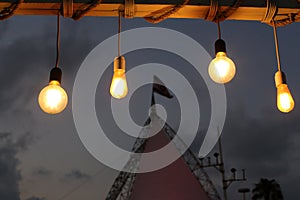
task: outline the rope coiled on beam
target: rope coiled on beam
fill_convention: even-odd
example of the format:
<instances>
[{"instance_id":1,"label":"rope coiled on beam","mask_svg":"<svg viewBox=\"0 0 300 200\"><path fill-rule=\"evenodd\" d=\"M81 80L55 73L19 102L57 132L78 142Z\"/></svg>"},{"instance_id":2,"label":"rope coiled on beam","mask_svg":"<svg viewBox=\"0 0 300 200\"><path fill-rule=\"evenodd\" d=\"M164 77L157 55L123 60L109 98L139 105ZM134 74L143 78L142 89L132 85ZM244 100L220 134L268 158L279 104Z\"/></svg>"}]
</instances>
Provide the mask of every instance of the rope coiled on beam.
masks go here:
<instances>
[{"instance_id":1,"label":"rope coiled on beam","mask_svg":"<svg viewBox=\"0 0 300 200\"><path fill-rule=\"evenodd\" d=\"M183 0L185 1L181 4L178 4L168 10L165 10L160 13L163 13L158 16L157 17L153 15L151 16L144 17L145 20L151 23L158 23L166 19L171 15L176 13L177 12L183 7L188 4L190 0ZM158 10L157 12L159 12Z\"/></svg>"},{"instance_id":2,"label":"rope coiled on beam","mask_svg":"<svg viewBox=\"0 0 300 200\"><path fill-rule=\"evenodd\" d=\"M24 1L25 0L19 0L15 2L10 4L11 5L7 7L0 11L0 20L4 20L9 18L14 15L15 12Z\"/></svg>"},{"instance_id":3,"label":"rope coiled on beam","mask_svg":"<svg viewBox=\"0 0 300 200\"><path fill-rule=\"evenodd\" d=\"M96 7L96 6L102 2L102 0L90 0L89 2L81 6L80 8L75 11L72 17L74 20L78 20L80 19L87 13L92 9Z\"/></svg>"},{"instance_id":4,"label":"rope coiled on beam","mask_svg":"<svg viewBox=\"0 0 300 200\"><path fill-rule=\"evenodd\" d=\"M225 10L221 12L218 12L216 17L215 17L213 21L215 22L219 21L220 22L225 20L235 12L240 6L243 0L235 0L234 3Z\"/></svg>"}]
</instances>

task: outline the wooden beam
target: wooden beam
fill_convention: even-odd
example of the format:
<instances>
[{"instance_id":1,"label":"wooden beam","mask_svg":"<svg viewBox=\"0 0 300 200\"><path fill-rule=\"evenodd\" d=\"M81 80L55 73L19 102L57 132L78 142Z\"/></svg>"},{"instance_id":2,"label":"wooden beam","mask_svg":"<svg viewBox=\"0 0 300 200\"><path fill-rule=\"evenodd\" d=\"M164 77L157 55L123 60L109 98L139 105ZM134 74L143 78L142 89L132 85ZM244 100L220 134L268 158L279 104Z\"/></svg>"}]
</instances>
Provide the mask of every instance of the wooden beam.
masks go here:
<instances>
[{"instance_id":1,"label":"wooden beam","mask_svg":"<svg viewBox=\"0 0 300 200\"><path fill-rule=\"evenodd\" d=\"M14 13L14 15L57 15L57 11L61 9L61 3L45 3L23 2L19 7ZM266 14L268 8L260 6L241 6L232 13L226 20L241 20L262 21ZM186 18L205 19L210 7L209 5L186 5L176 13L171 15L169 18ZM88 12L85 16L96 16L105 17L118 16L118 10L124 10L124 4L116 3L103 3L98 5ZM142 17L151 16L153 13L173 7L175 5L169 4L134 4L134 17ZM275 19L278 20L291 16L295 22L300 22L300 5L298 6L293 6L287 7L285 6L279 7ZM72 3L74 12L79 9L86 4L82 3ZM0 2L0 10L4 9L11 4L7 2ZM230 6L220 6L218 11L225 11ZM71 7L67 7L64 13L70 12ZM69 16L66 13L65 16Z\"/></svg>"}]
</instances>

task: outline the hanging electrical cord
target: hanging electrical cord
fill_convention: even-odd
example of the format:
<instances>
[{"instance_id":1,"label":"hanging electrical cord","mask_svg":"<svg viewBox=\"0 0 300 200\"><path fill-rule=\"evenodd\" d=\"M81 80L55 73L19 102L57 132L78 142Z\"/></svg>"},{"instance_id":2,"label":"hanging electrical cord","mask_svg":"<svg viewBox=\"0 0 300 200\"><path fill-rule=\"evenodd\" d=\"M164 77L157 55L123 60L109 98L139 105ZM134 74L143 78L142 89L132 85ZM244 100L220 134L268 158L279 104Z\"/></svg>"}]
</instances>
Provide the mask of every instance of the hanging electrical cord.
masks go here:
<instances>
[{"instance_id":1,"label":"hanging electrical cord","mask_svg":"<svg viewBox=\"0 0 300 200\"><path fill-rule=\"evenodd\" d=\"M274 37L275 43L275 48L277 60L277 63L278 71L281 71L281 67L280 58L279 51L278 42L277 33L276 24L274 20L272 20L273 28Z\"/></svg>"},{"instance_id":2,"label":"hanging electrical cord","mask_svg":"<svg viewBox=\"0 0 300 200\"><path fill-rule=\"evenodd\" d=\"M125 57L121 55L121 11L118 11L118 55L114 60L114 72L110 88L110 93L114 98L119 99L123 98L127 95L128 91L128 89L126 77L126 64Z\"/></svg>"},{"instance_id":3,"label":"hanging electrical cord","mask_svg":"<svg viewBox=\"0 0 300 200\"><path fill-rule=\"evenodd\" d=\"M72 17L74 20L78 20L80 19L87 13L92 9L96 7L96 6L102 2L102 0L90 0L90 1L84 4L77 9L74 13Z\"/></svg>"},{"instance_id":4,"label":"hanging electrical cord","mask_svg":"<svg viewBox=\"0 0 300 200\"><path fill-rule=\"evenodd\" d=\"M162 8L161 13L159 16L155 16L155 14L161 12L159 11L157 11L151 14L153 15L151 16L144 17L145 20L151 23L158 23L166 19L171 15L174 14L179 11L179 10L190 2L190 0L184 0L183 4L178 4L166 11L167 10L163 9Z\"/></svg>"},{"instance_id":5,"label":"hanging electrical cord","mask_svg":"<svg viewBox=\"0 0 300 200\"><path fill-rule=\"evenodd\" d=\"M119 10L118 15L118 57L122 56L121 55L120 51L121 51L120 37L121 29L121 13Z\"/></svg>"},{"instance_id":6,"label":"hanging electrical cord","mask_svg":"<svg viewBox=\"0 0 300 200\"><path fill-rule=\"evenodd\" d=\"M58 68L60 56L60 12L58 12L57 19L57 30L56 45L56 60L55 67Z\"/></svg>"},{"instance_id":7,"label":"hanging electrical cord","mask_svg":"<svg viewBox=\"0 0 300 200\"><path fill-rule=\"evenodd\" d=\"M274 78L275 82L275 85L277 89L277 106L278 110L282 112L287 113L293 110L295 103L291 93L288 87L285 73L281 71L281 65L280 61L279 50L277 34L276 25L277 23L273 20L272 20L274 37L275 42L275 46L277 61L277 66L278 70L275 74Z\"/></svg>"},{"instance_id":8,"label":"hanging electrical cord","mask_svg":"<svg viewBox=\"0 0 300 200\"><path fill-rule=\"evenodd\" d=\"M3 8L0 12L0 20L4 20L9 18L9 17L13 16L15 12L24 1L25 0L17 0L19 1L10 4L10 6Z\"/></svg>"},{"instance_id":9,"label":"hanging electrical cord","mask_svg":"<svg viewBox=\"0 0 300 200\"><path fill-rule=\"evenodd\" d=\"M62 70L58 67L60 54L60 12L58 12L57 15L57 21L56 54L56 62L54 68L51 69L50 74L49 80L49 84L42 89L39 94L38 99L39 104L41 109L46 113L51 114L57 114L61 112L66 108L68 101L68 96L65 90L61 86L62 74Z\"/></svg>"},{"instance_id":10,"label":"hanging electrical cord","mask_svg":"<svg viewBox=\"0 0 300 200\"><path fill-rule=\"evenodd\" d=\"M221 39L221 31L219 19L217 19L218 31L218 38Z\"/></svg>"}]
</instances>

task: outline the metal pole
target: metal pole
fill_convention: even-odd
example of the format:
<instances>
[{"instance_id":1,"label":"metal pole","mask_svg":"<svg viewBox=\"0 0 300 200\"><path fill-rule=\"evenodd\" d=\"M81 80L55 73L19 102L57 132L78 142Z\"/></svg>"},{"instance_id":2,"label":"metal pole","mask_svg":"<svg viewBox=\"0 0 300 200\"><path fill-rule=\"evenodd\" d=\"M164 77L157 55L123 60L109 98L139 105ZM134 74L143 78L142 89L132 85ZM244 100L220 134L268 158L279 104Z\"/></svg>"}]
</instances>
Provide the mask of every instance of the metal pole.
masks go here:
<instances>
[{"instance_id":1,"label":"metal pole","mask_svg":"<svg viewBox=\"0 0 300 200\"><path fill-rule=\"evenodd\" d=\"M246 193L250 192L250 189L248 188L240 188L238 191L238 192L243 194L243 200L246 200Z\"/></svg>"},{"instance_id":2,"label":"metal pole","mask_svg":"<svg viewBox=\"0 0 300 200\"><path fill-rule=\"evenodd\" d=\"M220 156L220 161L221 163L220 167L220 171L222 176L223 192L224 196L224 200L227 200L227 184L225 176L225 172L223 159L222 148L221 140L221 136L220 136L218 141ZM218 131L219 133L219 130Z\"/></svg>"}]
</instances>

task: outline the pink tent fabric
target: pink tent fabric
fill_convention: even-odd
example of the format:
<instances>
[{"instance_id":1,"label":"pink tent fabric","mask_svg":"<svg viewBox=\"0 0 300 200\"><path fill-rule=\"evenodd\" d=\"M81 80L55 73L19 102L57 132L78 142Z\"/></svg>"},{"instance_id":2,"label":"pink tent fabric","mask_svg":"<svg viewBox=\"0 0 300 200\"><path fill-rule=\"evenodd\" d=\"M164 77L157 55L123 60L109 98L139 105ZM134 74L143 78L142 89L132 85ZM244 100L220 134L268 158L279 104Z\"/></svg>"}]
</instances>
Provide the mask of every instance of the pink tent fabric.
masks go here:
<instances>
[{"instance_id":1,"label":"pink tent fabric","mask_svg":"<svg viewBox=\"0 0 300 200\"><path fill-rule=\"evenodd\" d=\"M157 171L147 173L137 174L135 180L131 197L131 200L209 200L208 196L197 179L191 171L185 162L183 158L179 158L179 159L170 165L164 168ZM165 132L161 130L161 132L154 136L148 139L145 148L144 152L151 152L157 150L168 143L170 142ZM139 166L142 168L147 163L142 156L141 161Z\"/></svg>"}]
</instances>

